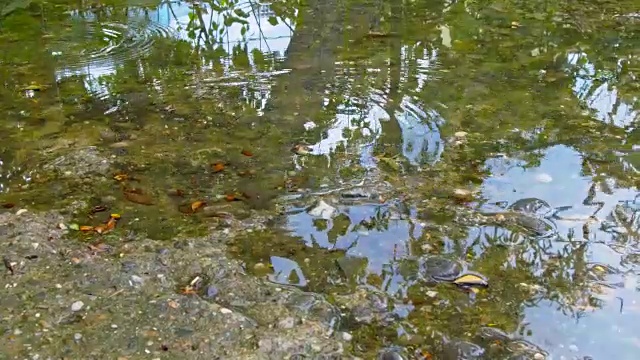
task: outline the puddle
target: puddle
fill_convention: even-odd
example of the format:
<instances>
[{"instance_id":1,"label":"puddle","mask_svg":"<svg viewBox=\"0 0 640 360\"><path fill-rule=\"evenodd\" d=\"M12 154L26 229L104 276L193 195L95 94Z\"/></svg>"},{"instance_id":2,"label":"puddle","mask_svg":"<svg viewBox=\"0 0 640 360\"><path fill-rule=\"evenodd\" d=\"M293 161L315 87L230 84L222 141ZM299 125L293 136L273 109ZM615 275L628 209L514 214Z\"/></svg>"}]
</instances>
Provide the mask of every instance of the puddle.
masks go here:
<instances>
[{"instance_id":1,"label":"puddle","mask_svg":"<svg viewBox=\"0 0 640 360\"><path fill-rule=\"evenodd\" d=\"M349 351L368 359L384 349L444 359L519 356L534 358L632 358L637 351L638 254L637 153L637 47L628 39L639 30L634 9L599 1L589 5L564 4L549 13L535 0L526 11L502 4L483 7L469 2L326 4L190 2L148 0L125 8L117 0L88 5L45 1L0 8L0 109L4 117L0 131L5 141L0 149L0 184L2 211L67 209L65 226L103 226L114 212L122 216L113 233L132 240L138 235L160 243L224 230L238 220L263 225L229 240L229 251L253 275L274 284L324 296L345 314L341 322L331 317L335 331L348 330ZM478 334L492 327L502 338L492 343ZM73 241L86 241L96 233L75 233ZM462 282L457 276L467 272L483 276ZM489 287L468 283L486 277Z\"/></svg>"}]
</instances>

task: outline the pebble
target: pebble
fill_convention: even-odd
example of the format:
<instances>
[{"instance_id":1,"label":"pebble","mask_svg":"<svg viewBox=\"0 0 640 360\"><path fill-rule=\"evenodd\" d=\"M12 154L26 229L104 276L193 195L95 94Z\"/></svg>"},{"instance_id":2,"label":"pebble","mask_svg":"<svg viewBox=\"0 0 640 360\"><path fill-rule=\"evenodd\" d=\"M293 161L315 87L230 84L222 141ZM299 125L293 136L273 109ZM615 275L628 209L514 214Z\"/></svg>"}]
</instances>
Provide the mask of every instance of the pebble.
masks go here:
<instances>
[{"instance_id":1,"label":"pebble","mask_svg":"<svg viewBox=\"0 0 640 360\"><path fill-rule=\"evenodd\" d=\"M457 131L459 132L455 132L454 135L457 138L463 138L467 136L468 134L467 132L461 131Z\"/></svg>"},{"instance_id":2,"label":"pebble","mask_svg":"<svg viewBox=\"0 0 640 360\"><path fill-rule=\"evenodd\" d=\"M539 353L535 353L533 357L534 359L535 360L544 360L545 358L545 356L543 354Z\"/></svg>"},{"instance_id":3,"label":"pebble","mask_svg":"<svg viewBox=\"0 0 640 360\"><path fill-rule=\"evenodd\" d=\"M131 275L131 279L132 285L137 286L137 285L141 285L144 283L144 279L139 276L135 275Z\"/></svg>"},{"instance_id":4,"label":"pebble","mask_svg":"<svg viewBox=\"0 0 640 360\"><path fill-rule=\"evenodd\" d=\"M281 328L286 329L290 329L294 327L295 323L295 319L292 317L288 317L284 319L280 321L279 320L278 327Z\"/></svg>"},{"instance_id":5,"label":"pebble","mask_svg":"<svg viewBox=\"0 0 640 360\"><path fill-rule=\"evenodd\" d=\"M111 324L111 328L116 329L119 327L115 324Z\"/></svg>"},{"instance_id":6,"label":"pebble","mask_svg":"<svg viewBox=\"0 0 640 360\"><path fill-rule=\"evenodd\" d=\"M17 336L17 335L21 335L23 332L19 329L15 329L13 333L13 334Z\"/></svg>"},{"instance_id":7,"label":"pebble","mask_svg":"<svg viewBox=\"0 0 640 360\"><path fill-rule=\"evenodd\" d=\"M18 216L19 216L29 211L26 209L21 209L17 211L16 214Z\"/></svg>"},{"instance_id":8,"label":"pebble","mask_svg":"<svg viewBox=\"0 0 640 360\"><path fill-rule=\"evenodd\" d=\"M84 307L84 303L81 301L75 301L71 306L71 311L75 312L79 311Z\"/></svg>"},{"instance_id":9,"label":"pebble","mask_svg":"<svg viewBox=\"0 0 640 360\"><path fill-rule=\"evenodd\" d=\"M219 291L218 290L215 286L211 285L207 287L206 296L206 297L211 299L216 297Z\"/></svg>"},{"instance_id":10,"label":"pebble","mask_svg":"<svg viewBox=\"0 0 640 360\"><path fill-rule=\"evenodd\" d=\"M83 337L82 334L78 333L75 333L74 336L74 340L76 341L80 341L82 338Z\"/></svg>"},{"instance_id":11,"label":"pebble","mask_svg":"<svg viewBox=\"0 0 640 360\"><path fill-rule=\"evenodd\" d=\"M343 332L342 335L342 339L347 342L352 340L353 339L353 335L351 335L351 334L347 332Z\"/></svg>"},{"instance_id":12,"label":"pebble","mask_svg":"<svg viewBox=\"0 0 640 360\"><path fill-rule=\"evenodd\" d=\"M220 311L223 314L228 314L232 313L232 310L225 308L221 308Z\"/></svg>"}]
</instances>

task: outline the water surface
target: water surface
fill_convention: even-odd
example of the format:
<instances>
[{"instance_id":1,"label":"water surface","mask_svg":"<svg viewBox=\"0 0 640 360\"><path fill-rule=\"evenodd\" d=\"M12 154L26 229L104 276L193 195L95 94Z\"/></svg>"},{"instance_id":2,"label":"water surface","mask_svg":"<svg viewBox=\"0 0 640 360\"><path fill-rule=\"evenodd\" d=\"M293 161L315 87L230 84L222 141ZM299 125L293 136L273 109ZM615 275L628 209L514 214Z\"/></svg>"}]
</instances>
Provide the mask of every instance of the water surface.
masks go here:
<instances>
[{"instance_id":1,"label":"water surface","mask_svg":"<svg viewBox=\"0 0 640 360\"><path fill-rule=\"evenodd\" d=\"M101 1L80 6L75 1L12 1L0 11L1 128L0 177L2 201L40 209L65 207L82 200L90 207L106 203L132 220L124 226L160 241L209 229L210 219L185 215L180 206L200 199L240 218L266 214L273 218L271 229L236 240L232 248L252 271L257 263L271 264L266 279L335 297L363 290L384 296L391 321L340 324L354 335L353 351L366 357L392 346L441 358L463 358L461 340L479 344L474 358L633 359L639 349L637 180L638 27L637 2L511 2L489 3L444 1L276 2L265 4L250 2ZM490 287L469 292L448 281L427 282L417 264L429 257L441 257L487 277ZM99 174L79 159L74 173L49 171L52 161L89 146L110 161L109 171ZM153 206L129 201L112 175L118 172L139 178L136 185L153 199ZM511 341L483 341L477 335L481 327L494 327L510 335ZM309 147L308 154L295 154L290 149L299 143ZM499 220L516 213L526 217L512 223ZM173 188L186 193L181 200L170 197ZM544 204L522 210L522 202ZM221 172L211 165L225 163ZM230 195L243 201L224 201Z\"/></svg>"}]
</instances>

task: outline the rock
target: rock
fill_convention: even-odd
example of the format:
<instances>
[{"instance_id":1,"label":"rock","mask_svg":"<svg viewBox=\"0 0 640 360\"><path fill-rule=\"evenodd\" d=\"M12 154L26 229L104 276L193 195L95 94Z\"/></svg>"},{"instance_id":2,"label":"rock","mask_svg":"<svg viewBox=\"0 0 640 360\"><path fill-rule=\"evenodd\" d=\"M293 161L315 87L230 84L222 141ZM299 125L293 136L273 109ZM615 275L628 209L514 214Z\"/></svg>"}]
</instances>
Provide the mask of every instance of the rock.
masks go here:
<instances>
[{"instance_id":1,"label":"rock","mask_svg":"<svg viewBox=\"0 0 640 360\"><path fill-rule=\"evenodd\" d=\"M74 340L76 341L80 341L82 338L82 334L78 333L75 333L74 336Z\"/></svg>"},{"instance_id":2,"label":"rock","mask_svg":"<svg viewBox=\"0 0 640 360\"><path fill-rule=\"evenodd\" d=\"M525 198L518 200L509 206L508 210L520 212L528 214L540 216L544 216L548 214L553 210L551 206L545 201L540 199L534 198Z\"/></svg>"},{"instance_id":3,"label":"rock","mask_svg":"<svg viewBox=\"0 0 640 360\"><path fill-rule=\"evenodd\" d=\"M459 131L454 133L454 137L459 138L465 138L468 134L468 133L463 131Z\"/></svg>"},{"instance_id":4,"label":"rock","mask_svg":"<svg viewBox=\"0 0 640 360\"><path fill-rule=\"evenodd\" d=\"M215 286L211 285L210 284L207 288L206 293L206 297L210 299L211 299L215 298L218 294L218 290Z\"/></svg>"},{"instance_id":5,"label":"rock","mask_svg":"<svg viewBox=\"0 0 640 360\"><path fill-rule=\"evenodd\" d=\"M288 329L293 328L295 324L295 319L292 317L287 317L279 322L278 325L279 328Z\"/></svg>"},{"instance_id":6,"label":"rock","mask_svg":"<svg viewBox=\"0 0 640 360\"><path fill-rule=\"evenodd\" d=\"M429 256L420 258L419 263L419 269L418 269L420 278L428 282L454 281L459 276L462 271L462 265L457 261L440 256Z\"/></svg>"},{"instance_id":7,"label":"rock","mask_svg":"<svg viewBox=\"0 0 640 360\"><path fill-rule=\"evenodd\" d=\"M473 192L469 190L465 189L455 189L452 193L453 198L459 201L466 202L474 201L473 200Z\"/></svg>"},{"instance_id":8,"label":"rock","mask_svg":"<svg viewBox=\"0 0 640 360\"><path fill-rule=\"evenodd\" d=\"M100 137L103 141L107 142L111 142L116 141L117 137L117 133L110 129L105 129L100 131Z\"/></svg>"},{"instance_id":9,"label":"rock","mask_svg":"<svg viewBox=\"0 0 640 360\"><path fill-rule=\"evenodd\" d=\"M79 311L84 307L84 303L81 301L75 301L71 306L71 311L75 312Z\"/></svg>"},{"instance_id":10,"label":"rock","mask_svg":"<svg viewBox=\"0 0 640 360\"><path fill-rule=\"evenodd\" d=\"M480 359L486 351L482 347L476 344L467 341L456 340L445 343L442 360L458 360L463 359L467 360L476 359Z\"/></svg>"},{"instance_id":11,"label":"rock","mask_svg":"<svg viewBox=\"0 0 640 360\"><path fill-rule=\"evenodd\" d=\"M63 174L68 174L72 177L86 177L92 174L101 175L108 175L110 167L110 162L107 157L103 156L95 146L94 146L74 150L66 155L61 156L49 163L44 165L44 170L57 171Z\"/></svg>"},{"instance_id":12,"label":"rock","mask_svg":"<svg viewBox=\"0 0 640 360\"><path fill-rule=\"evenodd\" d=\"M131 282L133 286L140 286L144 284L144 280L142 277L135 275L131 275Z\"/></svg>"}]
</instances>

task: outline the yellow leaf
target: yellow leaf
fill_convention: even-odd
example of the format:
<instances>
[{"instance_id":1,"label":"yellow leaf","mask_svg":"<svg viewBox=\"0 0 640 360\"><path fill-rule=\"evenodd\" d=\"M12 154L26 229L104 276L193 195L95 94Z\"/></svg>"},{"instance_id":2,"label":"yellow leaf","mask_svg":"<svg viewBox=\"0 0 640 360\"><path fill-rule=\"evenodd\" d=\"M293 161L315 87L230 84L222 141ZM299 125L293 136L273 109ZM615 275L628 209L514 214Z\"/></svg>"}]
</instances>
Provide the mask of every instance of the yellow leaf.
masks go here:
<instances>
[{"instance_id":1,"label":"yellow leaf","mask_svg":"<svg viewBox=\"0 0 640 360\"><path fill-rule=\"evenodd\" d=\"M488 286L488 282L486 279L479 275L473 274L466 274L459 277L453 281L456 284L462 286L477 286L484 287Z\"/></svg>"}]
</instances>

